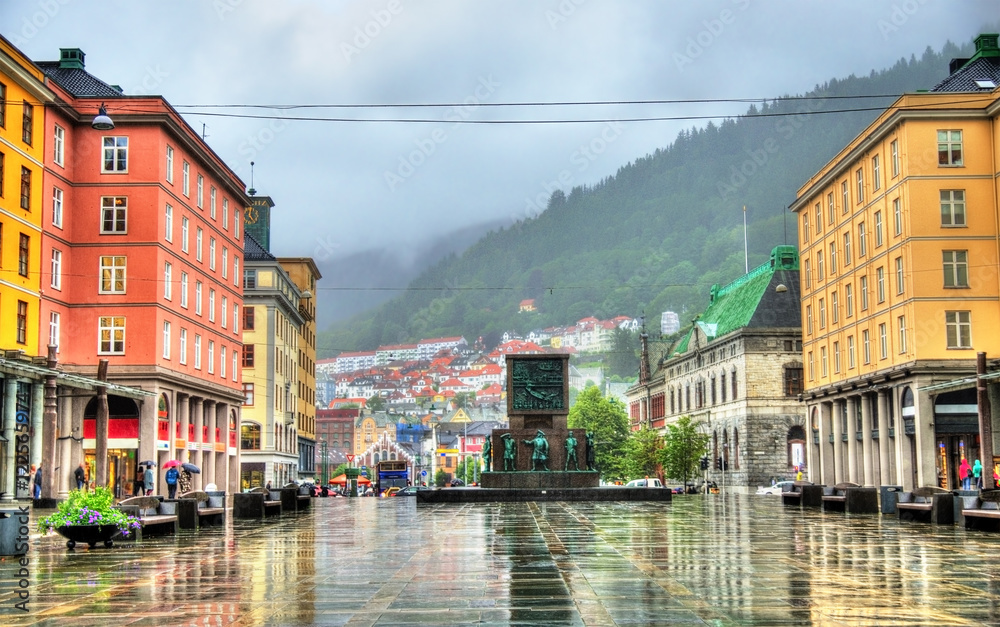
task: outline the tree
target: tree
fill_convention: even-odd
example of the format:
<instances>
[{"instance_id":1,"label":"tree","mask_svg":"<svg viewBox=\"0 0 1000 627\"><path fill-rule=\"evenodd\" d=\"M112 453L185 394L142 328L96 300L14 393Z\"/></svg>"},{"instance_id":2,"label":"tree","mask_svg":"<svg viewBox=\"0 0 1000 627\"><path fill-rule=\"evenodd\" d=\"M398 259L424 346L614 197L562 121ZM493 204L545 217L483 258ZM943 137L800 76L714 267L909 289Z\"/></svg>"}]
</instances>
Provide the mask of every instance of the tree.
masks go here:
<instances>
[{"instance_id":1,"label":"tree","mask_svg":"<svg viewBox=\"0 0 1000 627\"><path fill-rule=\"evenodd\" d=\"M465 409L473 407L475 404L476 392L457 392L454 397L453 400L455 407Z\"/></svg>"},{"instance_id":2,"label":"tree","mask_svg":"<svg viewBox=\"0 0 1000 627\"><path fill-rule=\"evenodd\" d=\"M467 485L471 485L475 482L481 481L481 468L476 468L477 457L472 456L468 456L457 465L454 477L460 479Z\"/></svg>"},{"instance_id":3,"label":"tree","mask_svg":"<svg viewBox=\"0 0 1000 627\"><path fill-rule=\"evenodd\" d=\"M384 411L386 406L386 400L377 394L366 400L368 402L366 404L368 409L372 411Z\"/></svg>"},{"instance_id":4,"label":"tree","mask_svg":"<svg viewBox=\"0 0 1000 627\"><path fill-rule=\"evenodd\" d=\"M346 470L352 466L347 463L342 463L334 469L329 475L328 479L337 477L343 474L346 474Z\"/></svg>"},{"instance_id":5,"label":"tree","mask_svg":"<svg viewBox=\"0 0 1000 627\"><path fill-rule=\"evenodd\" d=\"M635 478L653 476L659 476L661 469L662 460L663 440L657 431L644 427L630 436L627 442L626 451L626 469L630 478Z\"/></svg>"},{"instance_id":6,"label":"tree","mask_svg":"<svg viewBox=\"0 0 1000 627\"><path fill-rule=\"evenodd\" d=\"M625 453L629 432L628 416L622 403L614 399L605 398L598 387L589 387L578 394L569 412L567 423L571 429L583 429L593 433L596 448L595 459L597 467L601 474L602 479L609 480L623 479L626 475Z\"/></svg>"},{"instance_id":7,"label":"tree","mask_svg":"<svg viewBox=\"0 0 1000 627\"><path fill-rule=\"evenodd\" d=\"M435 473L434 478L434 484L438 487L444 487L447 481L447 474L444 470L439 468Z\"/></svg>"},{"instance_id":8,"label":"tree","mask_svg":"<svg viewBox=\"0 0 1000 627\"><path fill-rule=\"evenodd\" d=\"M688 479L697 476L700 458L708 453L709 435L699 430L702 425L700 421L693 421L690 416L681 416L676 423L667 425L668 430L664 437L664 445L662 453L662 461L665 473L668 477L681 480L686 486Z\"/></svg>"}]
</instances>

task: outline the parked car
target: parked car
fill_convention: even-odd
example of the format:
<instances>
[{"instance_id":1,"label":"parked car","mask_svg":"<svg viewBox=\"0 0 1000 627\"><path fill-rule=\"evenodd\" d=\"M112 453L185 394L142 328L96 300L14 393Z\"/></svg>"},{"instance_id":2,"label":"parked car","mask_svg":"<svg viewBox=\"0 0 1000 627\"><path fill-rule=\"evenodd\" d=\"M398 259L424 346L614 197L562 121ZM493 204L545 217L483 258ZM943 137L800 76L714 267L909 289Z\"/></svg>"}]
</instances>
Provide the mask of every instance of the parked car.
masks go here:
<instances>
[{"instance_id":1,"label":"parked car","mask_svg":"<svg viewBox=\"0 0 1000 627\"><path fill-rule=\"evenodd\" d=\"M628 482L625 487L639 487L662 488L664 487L661 481L657 478L645 478L643 479L636 479Z\"/></svg>"},{"instance_id":2,"label":"parked car","mask_svg":"<svg viewBox=\"0 0 1000 627\"><path fill-rule=\"evenodd\" d=\"M450 485L452 487L462 487L466 484L460 479L455 478L451 480Z\"/></svg>"},{"instance_id":3,"label":"parked car","mask_svg":"<svg viewBox=\"0 0 1000 627\"><path fill-rule=\"evenodd\" d=\"M395 494L396 497L414 497L418 491L422 491L431 490L432 488L425 486L408 486L401 489L397 492Z\"/></svg>"},{"instance_id":4,"label":"parked car","mask_svg":"<svg viewBox=\"0 0 1000 627\"><path fill-rule=\"evenodd\" d=\"M784 491L790 491L794 481L780 481L771 486L762 486L757 489L756 494L759 495L776 495L780 496Z\"/></svg>"}]
</instances>

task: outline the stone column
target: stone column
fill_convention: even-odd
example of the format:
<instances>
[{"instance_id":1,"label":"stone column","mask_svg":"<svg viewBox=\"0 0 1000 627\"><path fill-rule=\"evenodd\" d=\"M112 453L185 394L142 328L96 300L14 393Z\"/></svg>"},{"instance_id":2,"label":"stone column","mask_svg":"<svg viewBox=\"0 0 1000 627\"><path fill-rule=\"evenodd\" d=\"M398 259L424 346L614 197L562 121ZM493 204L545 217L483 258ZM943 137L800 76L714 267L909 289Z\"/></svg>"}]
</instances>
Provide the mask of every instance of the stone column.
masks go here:
<instances>
[{"instance_id":1,"label":"stone column","mask_svg":"<svg viewBox=\"0 0 1000 627\"><path fill-rule=\"evenodd\" d=\"M204 486L215 482L216 472L215 468L216 464L216 459L218 454L215 450L217 441L216 434L216 429L218 425L218 415L221 404L216 402L211 413L206 422L209 428L208 439L208 445L211 449L203 455L203 460L206 466L202 469L203 475L203 480Z\"/></svg>"},{"instance_id":2,"label":"stone column","mask_svg":"<svg viewBox=\"0 0 1000 627\"><path fill-rule=\"evenodd\" d=\"M842 482L845 478L844 470L843 415L842 410L844 401L838 400L831 403L832 413L833 453L834 472L833 479L833 484Z\"/></svg>"},{"instance_id":3,"label":"stone column","mask_svg":"<svg viewBox=\"0 0 1000 627\"><path fill-rule=\"evenodd\" d=\"M178 409L175 424L171 432L171 438L174 443L176 459L183 462L188 460L187 454L189 447L186 442L187 438L187 428L189 423L191 399L190 395L182 393L176 393L177 400L176 404ZM176 449L176 441L178 438L178 433L176 425L180 425L180 439L185 440L185 447L182 449Z\"/></svg>"},{"instance_id":4,"label":"stone column","mask_svg":"<svg viewBox=\"0 0 1000 627\"><path fill-rule=\"evenodd\" d=\"M198 463L201 473L194 475L194 485L196 490L202 490L208 482L206 478L207 468L210 464L212 453L208 449L211 433L212 418L215 412L215 402L210 400L204 399L202 405L201 419L196 428L198 437L200 442L200 459ZM209 432L208 436L205 435L206 427Z\"/></svg>"},{"instance_id":5,"label":"stone column","mask_svg":"<svg viewBox=\"0 0 1000 627\"><path fill-rule=\"evenodd\" d=\"M195 442L200 441L201 435L201 428L203 423L204 399L197 397L193 397L191 403L191 415L190 419L194 426L194 438L188 442L189 462L202 469L200 446L199 444L197 449ZM194 474L192 478L192 490L201 490L200 474Z\"/></svg>"},{"instance_id":6,"label":"stone column","mask_svg":"<svg viewBox=\"0 0 1000 627\"><path fill-rule=\"evenodd\" d=\"M31 401L30 420L31 434L29 448L30 464L37 466L42 462L43 423L44 403L44 386L42 382L32 383L31 389L32 395ZM43 486L51 476L51 468L45 467L43 471Z\"/></svg>"},{"instance_id":7,"label":"stone column","mask_svg":"<svg viewBox=\"0 0 1000 627\"><path fill-rule=\"evenodd\" d=\"M879 460L881 485L894 485L895 477L892 470L890 451L890 444L888 414L886 391L880 388L877 393L878 426L879 432Z\"/></svg>"},{"instance_id":8,"label":"stone column","mask_svg":"<svg viewBox=\"0 0 1000 627\"><path fill-rule=\"evenodd\" d=\"M153 468L154 476L154 494L165 494L165 481L161 487L161 480L163 476L163 472L159 465L165 461L157 459L156 442L156 427L158 419L158 405L160 390L154 386L155 396L144 398L140 403L139 438L138 461L151 460L159 464Z\"/></svg>"},{"instance_id":9,"label":"stone column","mask_svg":"<svg viewBox=\"0 0 1000 627\"><path fill-rule=\"evenodd\" d=\"M872 420L869 403L870 399L863 395L851 398L856 398L860 405L862 421L862 452L863 474L864 480L862 484L869 487L879 485L876 475L877 468L874 463L874 452L872 434Z\"/></svg>"},{"instance_id":10,"label":"stone column","mask_svg":"<svg viewBox=\"0 0 1000 627\"><path fill-rule=\"evenodd\" d=\"M848 481L864 485L861 469L861 464L859 464L858 453L856 407L855 397L849 396L842 400L844 404L843 407L846 412L847 432L848 471L847 473Z\"/></svg>"},{"instance_id":11,"label":"stone column","mask_svg":"<svg viewBox=\"0 0 1000 627\"><path fill-rule=\"evenodd\" d=\"M831 407L829 403L821 402L819 405L819 440L820 462L819 475L813 482L831 485L835 484L835 478L833 452L829 444Z\"/></svg>"},{"instance_id":12,"label":"stone column","mask_svg":"<svg viewBox=\"0 0 1000 627\"><path fill-rule=\"evenodd\" d=\"M915 395L914 419L915 433L913 437L915 441L916 457L912 462L916 466L918 486L938 486L936 455L937 451L937 441L934 426L934 404L931 395L925 391L917 391ZM984 474L987 470L992 474L992 464L987 464L984 468Z\"/></svg>"},{"instance_id":13,"label":"stone column","mask_svg":"<svg viewBox=\"0 0 1000 627\"><path fill-rule=\"evenodd\" d=\"M17 474L16 453L17 445L15 428L16 420L16 403L17 381L13 376L9 375L4 380L4 397L2 423L3 421L3 436L6 441L2 472L3 480L1 502L12 502L16 494L16 480Z\"/></svg>"},{"instance_id":14,"label":"stone column","mask_svg":"<svg viewBox=\"0 0 1000 627\"><path fill-rule=\"evenodd\" d=\"M57 399L58 410L57 417L58 432L62 437L56 444L55 464L52 473L55 482L53 486L57 491L54 497L64 501L68 496L70 489L76 488L74 483L71 487L70 477L76 466L73 462L73 447L75 434L73 430L73 399L70 395Z\"/></svg>"}]
</instances>

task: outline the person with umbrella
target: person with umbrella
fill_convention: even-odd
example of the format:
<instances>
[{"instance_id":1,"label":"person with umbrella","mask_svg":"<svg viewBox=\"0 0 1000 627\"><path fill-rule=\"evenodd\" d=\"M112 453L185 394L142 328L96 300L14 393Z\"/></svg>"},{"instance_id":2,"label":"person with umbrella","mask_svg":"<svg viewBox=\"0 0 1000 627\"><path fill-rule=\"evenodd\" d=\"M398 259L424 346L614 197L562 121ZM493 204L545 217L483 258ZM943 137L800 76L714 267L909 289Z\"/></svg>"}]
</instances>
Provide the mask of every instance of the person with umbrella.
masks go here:
<instances>
[{"instance_id":1,"label":"person with umbrella","mask_svg":"<svg viewBox=\"0 0 1000 627\"><path fill-rule=\"evenodd\" d=\"M150 497L153 493L154 487L154 475L152 470L152 466L147 466L144 472L143 477L143 486L145 490L145 495Z\"/></svg>"},{"instance_id":2,"label":"person with umbrella","mask_svg":"<svg viewBox=\"0 0 1000 627\"><path fill-rule=\"evenodd\" d=\"M180 485L182 494L186 494L192 490L192 475L190 471L186 468L187 464L182 465L182 469L180 473Z\"/></svg>"},{"instance_id":3,"label":"person with umbrella","mask_svg":"<svg viewBox=\"0 0 1000 627\"><path fill-rule=\"evenodd\" d=\"M172 500L176 497L177 486L180 473L177 470L176 466L170 466L165 473L165 479L168 489L168 498Z\"/></svg>"}]
</instances>

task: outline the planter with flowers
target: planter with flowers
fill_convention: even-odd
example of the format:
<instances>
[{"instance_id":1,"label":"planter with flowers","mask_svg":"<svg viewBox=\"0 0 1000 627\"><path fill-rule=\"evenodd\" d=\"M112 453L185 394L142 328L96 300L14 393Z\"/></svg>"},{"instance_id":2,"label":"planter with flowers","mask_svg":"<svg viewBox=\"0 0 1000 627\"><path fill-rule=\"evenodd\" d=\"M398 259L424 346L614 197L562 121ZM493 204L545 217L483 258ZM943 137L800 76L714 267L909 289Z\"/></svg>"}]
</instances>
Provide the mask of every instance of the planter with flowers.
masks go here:
<instances>
[{"instance_id":1,"label":"planter with flowers","mask_svg":"<svg viewBox=\"0 0 1000 627\"><path fill-rule=\"evenodd\" d=\"M113 538L119 535L126 536L141 525L138 519L114 507L114 496L108 488L97 488L90 491L71 491L67 500L58 504L57 512L41 519L38 523L38 530L44 533L54 530L67 539L67 547L72 550L77 543L87 543L91 549L98 543L102 543L109 548L113 545Z\"/></svg>"}]
</instances>

